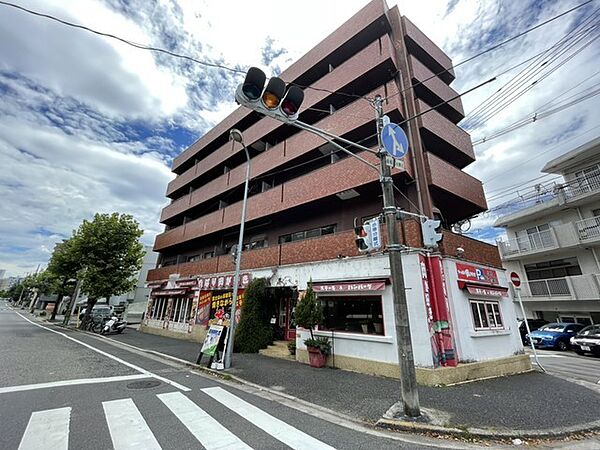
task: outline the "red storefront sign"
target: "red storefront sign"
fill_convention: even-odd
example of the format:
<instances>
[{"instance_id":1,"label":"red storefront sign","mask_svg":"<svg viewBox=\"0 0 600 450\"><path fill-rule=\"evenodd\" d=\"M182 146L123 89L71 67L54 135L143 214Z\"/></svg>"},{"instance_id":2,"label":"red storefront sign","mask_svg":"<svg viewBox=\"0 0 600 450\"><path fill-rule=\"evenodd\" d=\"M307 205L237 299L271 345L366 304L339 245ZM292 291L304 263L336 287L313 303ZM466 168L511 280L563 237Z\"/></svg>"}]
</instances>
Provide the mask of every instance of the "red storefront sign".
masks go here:
<instances>
[{"instance_id":1,"label":"red storefront sign","mask_svg":"<svg viewBox=\"0 0 600 450\"><path fill-rule=\"evenodd\" d=\"M486 284L495 285L499 285L497 273L495 270L487 268L479 267L473 265L462 263L456 263L457 275L459 280L469 281Z\"/></svg>"},{"instance_id":2,"label":"red storefront sign","mask_svg":"<svg viewBox=\"0 0 600 450\"><path fill-rule=\"evenodd\" d=\"M479 286L474 284L468 283L459 283L459 287L464 289L465 287L470 294L494 297L508 297L508 288L498 287Z\"/></svg>"},{"instance_id":3,"label":"red storefront sign","mask_svg":"<svg viewBox=\"0 0 600 450\"><path fill-rule=\"evenodd\" d=\"M380 291L385 290L386 280L370 280L368 281L342 282L336 283L313 283L313 290L316 292L353 292L376 291Z\"/></svg>"},{"instance_id":4,"label":"red storefront sign","mask_svg":"<svg viewBox=\"0 0 600 450\"><path fill-rule=\"evenodd\" d=\"M181 280L176 280L175 282L178 287L198 287L198 279L185 279Z\"/></svg>"},{"instance_id":5,"label":"red storefront sign","mask_svg":"<svg viewBox=\"0 0 600 450\"><path fill-rule=\"evenodd\" d=\"M165 290L160 290L152 291L151 295L154 297L163 297L163 296L167 297L172 296L185 295L188 293L188 289L163 289Z\"/></svg>"},{"instance_id":6,"label":"red storefront sign","mask_svg":"<svg viewBox=\"0 0 600 450\"><path fill-rule=\"evenodd\" d=\"M201 290L224 290L233 288L233 283L234 275L226 275L222 276L218 276L206 277L198 279L198 285ZM239 287L245 288L249 284L252 279L252 275L249 273L244 273L240 275L239 282Z\"/></svg>"}]
</instances>

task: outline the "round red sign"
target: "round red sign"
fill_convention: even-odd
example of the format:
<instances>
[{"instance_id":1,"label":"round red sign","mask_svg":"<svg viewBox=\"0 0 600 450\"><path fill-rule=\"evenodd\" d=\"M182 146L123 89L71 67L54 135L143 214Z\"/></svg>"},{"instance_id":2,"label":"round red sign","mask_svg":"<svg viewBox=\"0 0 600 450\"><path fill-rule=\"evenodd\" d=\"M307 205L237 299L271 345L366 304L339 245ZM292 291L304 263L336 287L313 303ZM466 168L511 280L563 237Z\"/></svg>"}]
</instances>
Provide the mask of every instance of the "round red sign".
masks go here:
<instances>
[{"instance_id":1,"label":"round red sign","mask_svg":"<svg viewBox=\"0 0 600 450\"><path fill-rule=\"evenodd\" d=\"M520 287L521 283L521 281L519 275L515 272L511 272L510 276L510 280L515 287Z\"/></svg>"}]
</instances>

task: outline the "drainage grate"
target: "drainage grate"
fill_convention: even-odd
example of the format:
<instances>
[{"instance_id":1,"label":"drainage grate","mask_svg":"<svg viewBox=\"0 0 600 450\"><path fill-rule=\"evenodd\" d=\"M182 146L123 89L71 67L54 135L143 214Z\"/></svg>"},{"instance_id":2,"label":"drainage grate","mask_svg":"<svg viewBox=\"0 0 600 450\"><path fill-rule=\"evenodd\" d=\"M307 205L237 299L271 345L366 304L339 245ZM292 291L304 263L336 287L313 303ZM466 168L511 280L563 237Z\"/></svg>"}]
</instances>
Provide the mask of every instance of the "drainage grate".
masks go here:
<instances>
[{"instance_id":1,"label":"drainage grate","mask_svg":"<svg viewBox=\"0 0 600 450\"><path fill-rule=\"evenodd\" d=\"M145 381L138 381L130 383L126 386L129 389L144 389L153 388L160 385L161 383L160 381L154 380L147 380Z\"/></svg>"}]
</instances>

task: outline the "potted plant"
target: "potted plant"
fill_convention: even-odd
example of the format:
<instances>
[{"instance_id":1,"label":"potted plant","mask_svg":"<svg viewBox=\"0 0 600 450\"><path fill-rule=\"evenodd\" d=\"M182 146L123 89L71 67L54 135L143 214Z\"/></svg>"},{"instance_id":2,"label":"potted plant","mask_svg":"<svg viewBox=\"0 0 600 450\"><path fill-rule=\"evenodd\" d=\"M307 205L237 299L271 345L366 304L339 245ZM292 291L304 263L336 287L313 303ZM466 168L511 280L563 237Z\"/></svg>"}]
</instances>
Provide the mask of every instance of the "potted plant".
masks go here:
<instances>
[{"instance_id":1,"label":"potted plant","mask_svg":"<svg viewBox=\"0 0 600 450\"><path fill-rule=\"evenodd\" d=\"M294 339L293 341L289 341L287 344L287 347L289 351L292 356L296 354L296 342Z\"/></svg>"},{"instance_id":2,"label":"potted plant","mask_svg":"<svg viewBox=\"0 0 600 450\"><path fill-rule=\"evenodd\" d=\"M312 281L310 281L305 294L296 307L295 315L296 323L299 326L309 330L311 337L303 342L307 347L309 355L309 362L310 366L319 368L325 366L327 358L331 351L331 347L328 338L314 338L313 329L324 322L323 309L312 288Z\"/></svg>"},{"instance_id":3,"label":"potted plant","mask_svg":"<svg viewBox=\"0 0 600 450\"><path fill-rule=\"evenodd\" d=\"M368 334L369 332L369 321L363 321L360 323L363 334Z\"/></svg>"}]
</instances>

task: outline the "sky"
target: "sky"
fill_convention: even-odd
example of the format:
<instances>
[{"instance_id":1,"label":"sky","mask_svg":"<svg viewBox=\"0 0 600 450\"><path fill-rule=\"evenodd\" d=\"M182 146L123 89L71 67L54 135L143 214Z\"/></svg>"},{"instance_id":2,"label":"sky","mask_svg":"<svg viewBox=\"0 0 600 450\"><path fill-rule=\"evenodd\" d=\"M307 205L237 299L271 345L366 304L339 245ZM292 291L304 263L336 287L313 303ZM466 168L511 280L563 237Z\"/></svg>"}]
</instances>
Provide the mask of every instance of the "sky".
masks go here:
<instances>
[{"instance_id":1,"label":"sky","mask_svg":"<svg viewBox=\"0 0 600 450\"><path fill-rule=\"evenodd\" d=\"M0 244L0 269L7 269L7 275L21 275L46 264L56 242L69 237L83 219L89 219L97 212L122 212L134 215L144 230L143 243L151 244L164 227L158 221L161 209L167 204L166 185L174 176L169 169L173 158L235 109L233 95L241 75L133 47L0 5ZM271 75L285 69L368 3L363 0L296 1L266 0L260 2L192 0L14 0L17 4L141 44L160 47L207 62L243 70L255 64ZM465 170L482 181L492 207L533 186L536 178L545 162L600 135L597 97L593 97L570 108L475 147L478 160ZM452 58L455 64L576 5L584 0L455 0L403 1L389 0ZM544 80L492 117L468 115L526 66L522 66L498 77L496 81L462 97L467 117L463 123L475 142L533 113L548 102L552 106L576 93L594 88L600 45L595 40ZM456 67L455 91L464 91L545 50L583 22L598 7L594 2L485 55ZM473 220L468 234L492 242L502 231L491 227L500 211L492 211ZM297 23L311 24L296 31Z\"/></svg>"}]
</instances>

